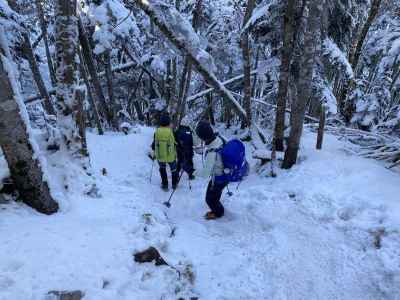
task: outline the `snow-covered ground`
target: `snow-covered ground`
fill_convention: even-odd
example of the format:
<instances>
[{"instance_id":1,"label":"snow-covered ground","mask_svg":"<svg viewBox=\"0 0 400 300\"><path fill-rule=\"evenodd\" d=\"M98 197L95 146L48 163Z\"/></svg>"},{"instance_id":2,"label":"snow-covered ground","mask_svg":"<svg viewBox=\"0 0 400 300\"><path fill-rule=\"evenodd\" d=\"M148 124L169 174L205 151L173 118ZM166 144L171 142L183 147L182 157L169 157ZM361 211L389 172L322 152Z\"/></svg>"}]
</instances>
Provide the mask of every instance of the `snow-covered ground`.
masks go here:
<instances>
[{"instance_id":1,"label":"snow-covered ground","mask_svg":"<svg viewBox=\"0 0 400 300\"><path fill-rule=\"evenodd\" d=\"M43 300L49 290L82 290L86 295L84 300L172 299L196 297L202 299L400 299L400 175L383 168L378 162L348 155L342 149L344 144L327 135L323 151L314 151L315 137L306 133L301 163L290 171L279 170L277 178L261 178L253 173L237 188L232 184L233 197L224 196L223 201L227 210L225 218L215 221L205 221L202 217L207 210L204 200L206 179L195 179L190 190L187 178L183 178L169 209L162 204L170 195L159 189L160 181L156 165L150 182L151 161L145 155L154 130L142 127L141 133L129 135L109 134L104 136L88 135L93 166L102 198L83 196L79 189L83 179L76 170L68 171L69 193L62 192L60 180L62 172L70 168L55 156L49 158L50 174L55 174L53 186L61 204L61 212L52 216L43 216L20 204L0 205L0 300ZM154 245L172 267L134 263L132 253ZM101 173L103 167L108 171L104 177Z\"/></svg>"}]
</instances>

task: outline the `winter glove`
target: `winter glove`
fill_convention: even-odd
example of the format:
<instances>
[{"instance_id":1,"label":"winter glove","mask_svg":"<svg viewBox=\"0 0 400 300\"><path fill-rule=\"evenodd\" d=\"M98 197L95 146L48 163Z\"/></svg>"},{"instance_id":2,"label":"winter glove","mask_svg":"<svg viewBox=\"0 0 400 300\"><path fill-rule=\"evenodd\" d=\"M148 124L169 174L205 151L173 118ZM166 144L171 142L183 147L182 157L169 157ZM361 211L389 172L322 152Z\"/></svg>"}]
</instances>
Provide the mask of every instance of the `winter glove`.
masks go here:
<instances>
[{"instance_id":1,"label":"winter glove","mask_svg":"<svg viewBox=\"0 0 400 300\"><path fill-rule=\"evenodd\" d=\"M201 146L197 146L199 147L194 147L194 150L196 154L202 155L203 153L203 147Z\"/></svg>"}]
</instances>

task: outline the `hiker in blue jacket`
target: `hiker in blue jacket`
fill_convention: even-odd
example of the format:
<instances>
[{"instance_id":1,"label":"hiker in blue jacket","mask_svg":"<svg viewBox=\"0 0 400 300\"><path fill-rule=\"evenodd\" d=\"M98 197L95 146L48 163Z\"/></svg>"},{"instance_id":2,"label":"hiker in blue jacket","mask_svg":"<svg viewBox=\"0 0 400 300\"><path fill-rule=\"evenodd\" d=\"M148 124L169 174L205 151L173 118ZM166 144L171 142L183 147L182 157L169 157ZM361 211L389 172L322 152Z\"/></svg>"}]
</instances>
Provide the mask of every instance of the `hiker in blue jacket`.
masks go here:
<instances>
[{"instance_id":1,"label":"hiker in blue jacket","mask_svg":"<svg viewBox=\"0 0 400 300\"><path fill-rule=\"evenodd\" d=\"M211 177L207 188L206 197L206 202L210 209L204 217L208 220L212 220L222 217L224 214L224 208L220 201L223 190L230 182L239 181L247 174L248 165L245 159L245 152L244 145L238 140L227 142L214 132L209 122L205 121L200 121L196 128L196 133L199 138L205 142L205 150L206 156L204 168L196 173L199 177ZM233 162L236 166L223 164L225 163ZM228 167L235 167L231 171Z\"/></svg>"},{"instance_id":2,"label":"hiker in blue jacket","mask_svg":"<svg viewBox=\"0 0 400 300\"><path fill-rule=\"evenodd\" d=\"M194 155L193 144L193 133L190 127L190 120L186 117L181 120L180 126L175 132L175 138L177 145L177 171L180 175L181 170L185 171L189 175L189 180L193 180L195 178L194 173L195 172L193 160Z\"/></svg>"}]
</instances>

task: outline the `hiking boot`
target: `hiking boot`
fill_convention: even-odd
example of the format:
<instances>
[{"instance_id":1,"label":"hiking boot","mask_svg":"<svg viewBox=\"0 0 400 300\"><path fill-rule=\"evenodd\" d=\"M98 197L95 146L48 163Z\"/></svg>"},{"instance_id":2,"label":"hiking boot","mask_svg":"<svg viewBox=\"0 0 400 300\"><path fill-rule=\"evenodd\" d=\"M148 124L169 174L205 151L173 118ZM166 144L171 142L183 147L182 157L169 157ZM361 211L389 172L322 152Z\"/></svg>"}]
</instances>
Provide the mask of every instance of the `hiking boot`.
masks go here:
<instances>
[{"instance_id":1,"label":"hiking boot","mask_svg":"<svg viewBox=\"0 0 400 300\"><path fill-rule=\"evenodd\" d=\"M168 184L164 185L166 184L162 184L161 187L162 190L166 192L168 192Z\"/></svg>"},{"instance_id":2,"label":"hiking boot","mask_svg":"<svg viewBox=\"0 0 400 300\"><path fill-rule=\"evenodd\" d=\"M204 217L206 220L214 220L218 218L219 218L214 212L210 211L206 213Z\"/></svg>"},{"instance_id":3,"label":"hiking boot","mask_svg":"<svg viewBox=\"0 0 400 300\"><path fill-rule=\"evenodd\" d=\"M177 189L177 184L172 184L172 189L175 190Z\"/></svg>"},{"instance_id":4,"label":"hiking boot","mask_svg":"<svg viewBox=\"0 0 400 300\"><path fill-rule=\"evenodd\" d=\"M189 176L189 180L194 180L195 179L195 175L191 174Z\"/></svg>"}]
</instances>

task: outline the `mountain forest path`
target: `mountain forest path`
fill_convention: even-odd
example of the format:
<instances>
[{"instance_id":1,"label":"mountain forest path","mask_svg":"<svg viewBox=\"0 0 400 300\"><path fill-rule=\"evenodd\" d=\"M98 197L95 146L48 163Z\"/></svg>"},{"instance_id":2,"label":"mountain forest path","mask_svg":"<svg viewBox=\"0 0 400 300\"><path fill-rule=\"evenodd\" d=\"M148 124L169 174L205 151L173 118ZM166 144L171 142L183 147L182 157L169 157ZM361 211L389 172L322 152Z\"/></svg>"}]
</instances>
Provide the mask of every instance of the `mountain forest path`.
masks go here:
<instances>
[{"instance_id":1,"label":"mountain forest path","mask_svg":"<svg viewBox=\"0 0 400 300\"><path fill-rule=\"evenodd\" d=\"M205 221L202 216L208 209L204 200L207 180L198 178L191 182L191 190L185 173L172 200L171 209L163 205L170 195L161 190L157 164L155 162L152 179L150 184L151 163L146 154L152 139L153 129L141 127L142 133L125 136L111 135L101 139L89 135L89 145L96 143L91 152L93 166L99 172L103 167L108 171L103 185L104 195L113 194L113 198L122 198L121 203L127 210L135 208L137 217L144 214L155 215L167 222L173 232L163 252L167 257L184 257L192 263L195 274L195 290L205 299L400 299L400 291L396 284L399 274L388 272L374 244L374 237L370 231L381 223L383 227L388 216L386 206L370 203L350 190L349 183L340 191L334 189L344 182L344 176L353 179L348 173L353 166L346 167L346 161L341 162L342 157L327 163L326 170L322 172L317 166L331 154L322 154L314 160L289 172L284 172L276 178L264 178L251 174L237 191L235 183L230 187L234 194L231 198L224 193L223 202L226 208L226 215L217 221ZM392 185L400 181L390 176L392 182L386 182L387 187L393 189ZM373 177L374 169L363 172ZM321 184L319 175L324 176L325 183ZM201 161L196 158L196 166L201 165ZM352 158L357 162L364 159Z\"/></svg>"}]
</instances>

